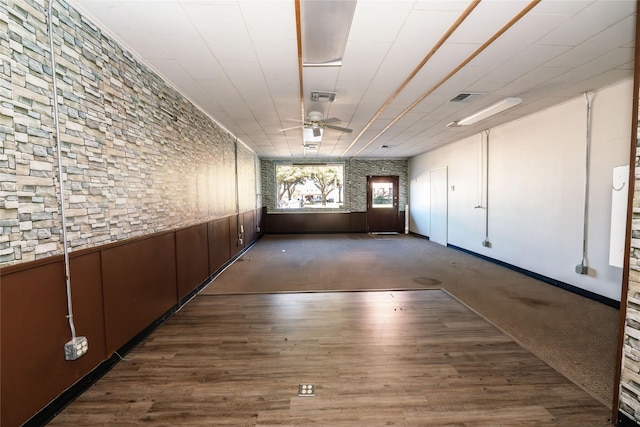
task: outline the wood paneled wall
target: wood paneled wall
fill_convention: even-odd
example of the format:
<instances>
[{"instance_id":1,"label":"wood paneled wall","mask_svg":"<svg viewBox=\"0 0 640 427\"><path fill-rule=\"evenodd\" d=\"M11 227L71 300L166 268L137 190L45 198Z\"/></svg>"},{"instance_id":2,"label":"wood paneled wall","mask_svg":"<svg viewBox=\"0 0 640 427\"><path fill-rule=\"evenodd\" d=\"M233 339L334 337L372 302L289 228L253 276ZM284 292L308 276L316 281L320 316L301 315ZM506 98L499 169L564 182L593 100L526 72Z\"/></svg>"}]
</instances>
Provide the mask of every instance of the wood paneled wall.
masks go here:
<instances>
[{"instance_id":1,"label":"wood paneled wall","mask_svg":"<svg viewBox=\"0 0 640 427\"><path fill-rule=\"evenodd\" d=\"M178 306L179 302L216 274L223 266L263 234L256 231L259 225L262 231L263 209L258 209L177 230L163 232L69 254L74 321L77 336L86 336L89 343L89 353L75 361L65 361L64 344L71 338L67 315L66 289L63 258L59 256L11 266L0 269L0 347L1 390L0 425L8 427L20 425L38 413L63 392L85 376L160 318ZM241 244L237 232L240 224L244 230Z\"/></svg>"},{"instance_id":2,"label":"wood paneled wall","mask_svg":"<svg viewBox=\"0 0 640 427\"><path fill-rule=\"evenodd\" d=\"M103 272L102 276L107 352L111 353L124 346L127 342L178 302L178 289L176 277L176 233L164 233L125 244L119 245L101 251L102 268Z\"/></svg>"},{"instance_id":3,"label":"wood paneled wall","mask_svg":"<svg viewBox=\"0 0 640 427\"><path fill-rule=\"evenodd\" d=\"M266 217L265 225L266 227L266 233L279 234L314 233L365 233L367 229L367 212L306 212L284 213L280 212L278 213L265 213ZM405 211L398 211L398 233L404 232L405 220Z\"/></svg>"}]
</instances>

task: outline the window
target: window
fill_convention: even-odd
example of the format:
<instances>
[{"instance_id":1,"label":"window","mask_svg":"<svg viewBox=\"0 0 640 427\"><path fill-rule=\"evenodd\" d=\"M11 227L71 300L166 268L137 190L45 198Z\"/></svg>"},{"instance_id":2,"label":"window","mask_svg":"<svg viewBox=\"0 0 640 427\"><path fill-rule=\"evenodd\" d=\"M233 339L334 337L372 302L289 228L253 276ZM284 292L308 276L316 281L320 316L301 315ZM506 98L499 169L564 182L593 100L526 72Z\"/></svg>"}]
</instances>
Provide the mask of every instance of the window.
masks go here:
<instances>
[{"instance_id":1,"label":"window","mask_svg":"<svg viewBox=\"0 0 640 427\"><path fill-rule=\"evenodd\" d=\"M301 165L289 164L276 165L275 169L276 175L276 209L338 209L343 208L344 180L344 164L337 163L316 165L310 164Z\"/></svg>"},{"instance_id":2,"label":"window","mask_svg":"<svg viewBox=\"0 0 640 427\"><path fill-rule=\"evenodd\" d=\"M372 208L393 208L393 182L372 182Z\"/></svg>"}]
</instances>

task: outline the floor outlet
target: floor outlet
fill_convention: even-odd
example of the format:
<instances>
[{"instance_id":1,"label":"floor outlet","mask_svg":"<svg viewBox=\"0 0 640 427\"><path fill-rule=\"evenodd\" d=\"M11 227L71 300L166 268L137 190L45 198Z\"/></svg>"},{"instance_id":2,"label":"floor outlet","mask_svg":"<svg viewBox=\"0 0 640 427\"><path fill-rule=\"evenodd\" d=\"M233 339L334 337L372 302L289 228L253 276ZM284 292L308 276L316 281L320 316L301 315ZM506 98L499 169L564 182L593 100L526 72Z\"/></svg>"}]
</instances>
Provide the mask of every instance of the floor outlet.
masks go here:
<instances>
[{"instance_id":1,"label":"floor outlet","mask_svg":"<svg viewBox=\"0 0 640 427\"><path fill-rule=\"evenodd\" d=\"M64 348L65 352L65 360L75 360L84 355L88 350L88 341L86 337L76 337L66 343Z\"/></svg>"},{"instance_id":2,"label":"floor outlet","mask_svg":"<svg viewBox=\"0 0 640 427\"><path fill-rule=\"evenodd\" d=\"M314 397L315 395L315 385L311 384L300 384L298 390L298 396L303 397Z\"/></svg>"}]
</instances>

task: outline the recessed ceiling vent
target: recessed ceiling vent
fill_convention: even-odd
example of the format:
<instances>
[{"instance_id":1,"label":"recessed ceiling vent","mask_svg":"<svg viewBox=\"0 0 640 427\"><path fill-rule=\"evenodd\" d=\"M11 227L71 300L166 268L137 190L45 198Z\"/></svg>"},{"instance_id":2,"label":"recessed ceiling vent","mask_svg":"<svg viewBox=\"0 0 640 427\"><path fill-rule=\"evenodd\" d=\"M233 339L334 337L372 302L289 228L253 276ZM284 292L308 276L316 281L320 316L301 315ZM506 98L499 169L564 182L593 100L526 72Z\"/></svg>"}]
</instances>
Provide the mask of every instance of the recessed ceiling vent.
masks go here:
<instances>
[{"instance_id":1,"label":"recessed ceiling vent","mask_svg":"<svg viewBox=\"0 0 640 427\"><path fill-rule=\"evenodd\" d=\"M484 93L464 92L457 95L449 101L452 102L467 102L471 101L471 98L474 98L478 96L484 95Z\"/></svg>"},{"instance_id":2,"label":"recessed ceiling vent","mask_svg":"<svg viewBox=\"0 0 640 427\"><path fill-rule=\"evenodd\" d=\"M321 102L334 102L336 98L336 93L334 92L325 92L313 91L315 92L311 92L311 99L312 101Z\"/></svg>"}]
</instances>

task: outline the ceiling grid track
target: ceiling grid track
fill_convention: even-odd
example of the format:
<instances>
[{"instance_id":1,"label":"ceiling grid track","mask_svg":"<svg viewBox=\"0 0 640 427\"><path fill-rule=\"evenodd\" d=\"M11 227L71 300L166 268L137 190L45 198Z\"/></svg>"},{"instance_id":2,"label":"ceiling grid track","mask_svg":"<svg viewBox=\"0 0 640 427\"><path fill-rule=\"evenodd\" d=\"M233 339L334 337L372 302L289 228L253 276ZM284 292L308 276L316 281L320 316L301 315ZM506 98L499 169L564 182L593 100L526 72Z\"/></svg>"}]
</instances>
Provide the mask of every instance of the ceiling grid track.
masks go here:
<instances>
[{"instance_id":1,"label":"ceiling grid track","mask_svg":"<svg viewBox=\"0 0 640 427\"><path fill-rule=\"evenodd\" d=\"M300 118L303 123L305 118L304 93L303 70L303 54L302 39L301 16L301 7L300 0L295 0L295 8L296 30L297 49L298 61L299 90L300 112ZM304 145L304 135L303 135L301 144Z\"/></svg>"},{"instance_id":2,"label":"ceiling grid track","mask_svg":"<svg viewBox=\"0 0 640 427\"><path fill-rule=\"evenodd\" d=\"M431 58L442 46L446 41L455 31L468 17L471 13L482 0L474 0L448 29L445 33L417 66L394 92L376 112L372 118L367 123L358 135L354 139L347 149L343 152L342 157L344 157L348 152L359 140L362 136L372 125L377 119L391 104ZM371 140L364 148L371 144Z\"/></svg>"},{"instance_id":3,"label":"ceiling grid track","mask_svg":"<svg viewBox=\"0 0 640 427\"><path fill-rule=\"evenodd\" d=\"M397 116L375 136L351 157L355 157L367 148L396 123L410 111L431 94L446 82L493 43L510 28L514 25L528 13L537 5L542 1L540 0L533 0L496 33L448 74L431 88L417 99ZM369 123L365 128L356 138L352 144L343 154L343 157L367 128L371 125ZM448 31L446 37L450 36Z\"/></svg>"}]
</instances>

